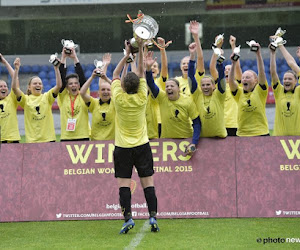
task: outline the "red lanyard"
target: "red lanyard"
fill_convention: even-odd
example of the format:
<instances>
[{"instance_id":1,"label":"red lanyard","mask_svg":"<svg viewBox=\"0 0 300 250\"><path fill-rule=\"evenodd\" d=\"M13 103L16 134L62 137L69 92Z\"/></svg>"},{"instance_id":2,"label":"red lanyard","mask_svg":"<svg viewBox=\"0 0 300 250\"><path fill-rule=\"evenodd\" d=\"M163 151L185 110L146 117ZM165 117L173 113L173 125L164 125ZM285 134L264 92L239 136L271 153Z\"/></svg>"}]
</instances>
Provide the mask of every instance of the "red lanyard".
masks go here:
<instances>
[{"instance_id":1,"label":"red lanyard","mask_svg":"<svg viewBox=\"0 0 300 250\"><path fill-rule=\"evenodd\" d=\"M70 95L71 107L72 117L73 119L74 113L74 107L76 99L78 95L77 94L72 102L72 99Z\"/></svg>"}]
</instances>

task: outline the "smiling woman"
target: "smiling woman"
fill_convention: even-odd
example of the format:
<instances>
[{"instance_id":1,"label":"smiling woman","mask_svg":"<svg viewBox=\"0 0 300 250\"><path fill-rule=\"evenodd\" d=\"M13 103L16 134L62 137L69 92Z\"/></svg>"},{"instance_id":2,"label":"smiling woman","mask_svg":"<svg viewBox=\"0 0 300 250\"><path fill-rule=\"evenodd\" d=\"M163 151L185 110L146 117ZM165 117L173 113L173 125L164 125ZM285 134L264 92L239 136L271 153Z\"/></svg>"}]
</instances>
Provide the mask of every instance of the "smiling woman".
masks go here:
<instances>
[{"instance_id":1,"label":"smiling woman","mask_svg":"<svg viewBox=\"0 0 300 250\"><path fill-rule=\"evenodd\" d=\"M26 142L32 143L35 142L46 142L55 141L56 138L55 135L54 125L52 113L52 105L62 85L60 74L59 72L58 65L54 67L56 78L56 86L47 92L42 94L43 84L40 78L36 76L30 78L26 95L21 91L18 85L18 79L19 71L21 64L20 59L16 58L14 62L15 70L13 74L12 81L12 89L17 98L18 104L24 108Z\"/></svg>"}]
</instances>

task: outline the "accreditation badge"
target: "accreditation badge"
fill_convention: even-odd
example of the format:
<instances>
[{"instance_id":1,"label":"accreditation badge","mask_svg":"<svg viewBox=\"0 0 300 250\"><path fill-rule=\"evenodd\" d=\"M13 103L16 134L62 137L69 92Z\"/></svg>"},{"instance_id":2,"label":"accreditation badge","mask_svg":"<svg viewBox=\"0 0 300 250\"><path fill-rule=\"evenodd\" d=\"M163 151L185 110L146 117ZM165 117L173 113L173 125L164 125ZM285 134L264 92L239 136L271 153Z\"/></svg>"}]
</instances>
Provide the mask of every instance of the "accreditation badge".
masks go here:
<instances>
[{"instance_id":1,"label":"accreditation badge","mask_svg":"<svg viewBox=\"0 0 300 250\"><path fill-rule=\"evenodd\" d=\"M67 126L66 131L75 131L76 125L76 119L71 119L69 118L67 122Z\"/></svg>"}]
</instances>

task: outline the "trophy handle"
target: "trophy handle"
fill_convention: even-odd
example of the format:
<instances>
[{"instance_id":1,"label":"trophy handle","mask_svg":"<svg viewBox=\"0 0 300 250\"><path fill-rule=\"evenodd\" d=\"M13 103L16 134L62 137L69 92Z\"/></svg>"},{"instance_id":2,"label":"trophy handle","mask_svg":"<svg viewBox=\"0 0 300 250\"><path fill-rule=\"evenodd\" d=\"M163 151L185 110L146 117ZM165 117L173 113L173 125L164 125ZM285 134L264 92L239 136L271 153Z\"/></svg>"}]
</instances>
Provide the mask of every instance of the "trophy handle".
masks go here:
<instances>
[{"instance_id":1,"label":"trophy handle","mask_svg":"<svg viewBox=\"0 0 300 250\"><path fill-rule=\"evenodd\" d=\"M96 58L94 61L94 65L96 66L98 61Z\"/></svg>"},{"instance_id":2,"label":"trophy handle","mask_svg":"<svg viewBox=\"0 0 300 250\"><path fill-rule=\"evenodd\" d=\"M61 42L64 47L64 45L65 39L62 39Z\"/></svg>"},{"instance_id":3,"label":"trophy handle","mask_svg":"<svg viewBox=\"0 0 300 250\"><path fill-rule=\"evenodd\" d=\"M130 15L128 14L127 13L127 18L130 20L125 20L125 23L133 23L137 21L138 21L137 24L139 24L142 20L144 16L144 15L140 9L139 11L136 19L132 19Z\"/></svg>"}]
</instances>

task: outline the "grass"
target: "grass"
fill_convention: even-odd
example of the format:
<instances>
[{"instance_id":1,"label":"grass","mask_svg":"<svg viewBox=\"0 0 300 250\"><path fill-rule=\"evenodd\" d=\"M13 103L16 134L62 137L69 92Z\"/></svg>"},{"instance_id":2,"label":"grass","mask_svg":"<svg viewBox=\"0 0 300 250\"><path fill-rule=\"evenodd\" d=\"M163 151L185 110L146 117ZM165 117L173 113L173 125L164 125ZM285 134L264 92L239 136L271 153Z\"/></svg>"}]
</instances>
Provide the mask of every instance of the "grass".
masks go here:
<instances>
[{"instance_id":1,"label":"grass","mask_svg":"<svg viewBox=\"0 0 300 250\"><path fill-rule=\"evenodd\" d=\"M250 249L255 249L263 246L270 249L275 249L285 248L292 249L300 247L300 243L270 243L258 243L257 239L261 238L263 242L269 239L288 238L300 238L299 229L300 218L230 218L224 219L159 219L160 233L152 233L147 229L138 245L135 249ZM55 248L64 249L123 249L131 244L136 236L140 236L139 232L146 220L136 220L136 226L126 235L119 235L118 233L123 222L120 220L103 220L101 221L68 221L46 222L26 222L0 223L0 232L1 238L0 245L0 249L51 249Z\"/></svg>"}]
</instances>

